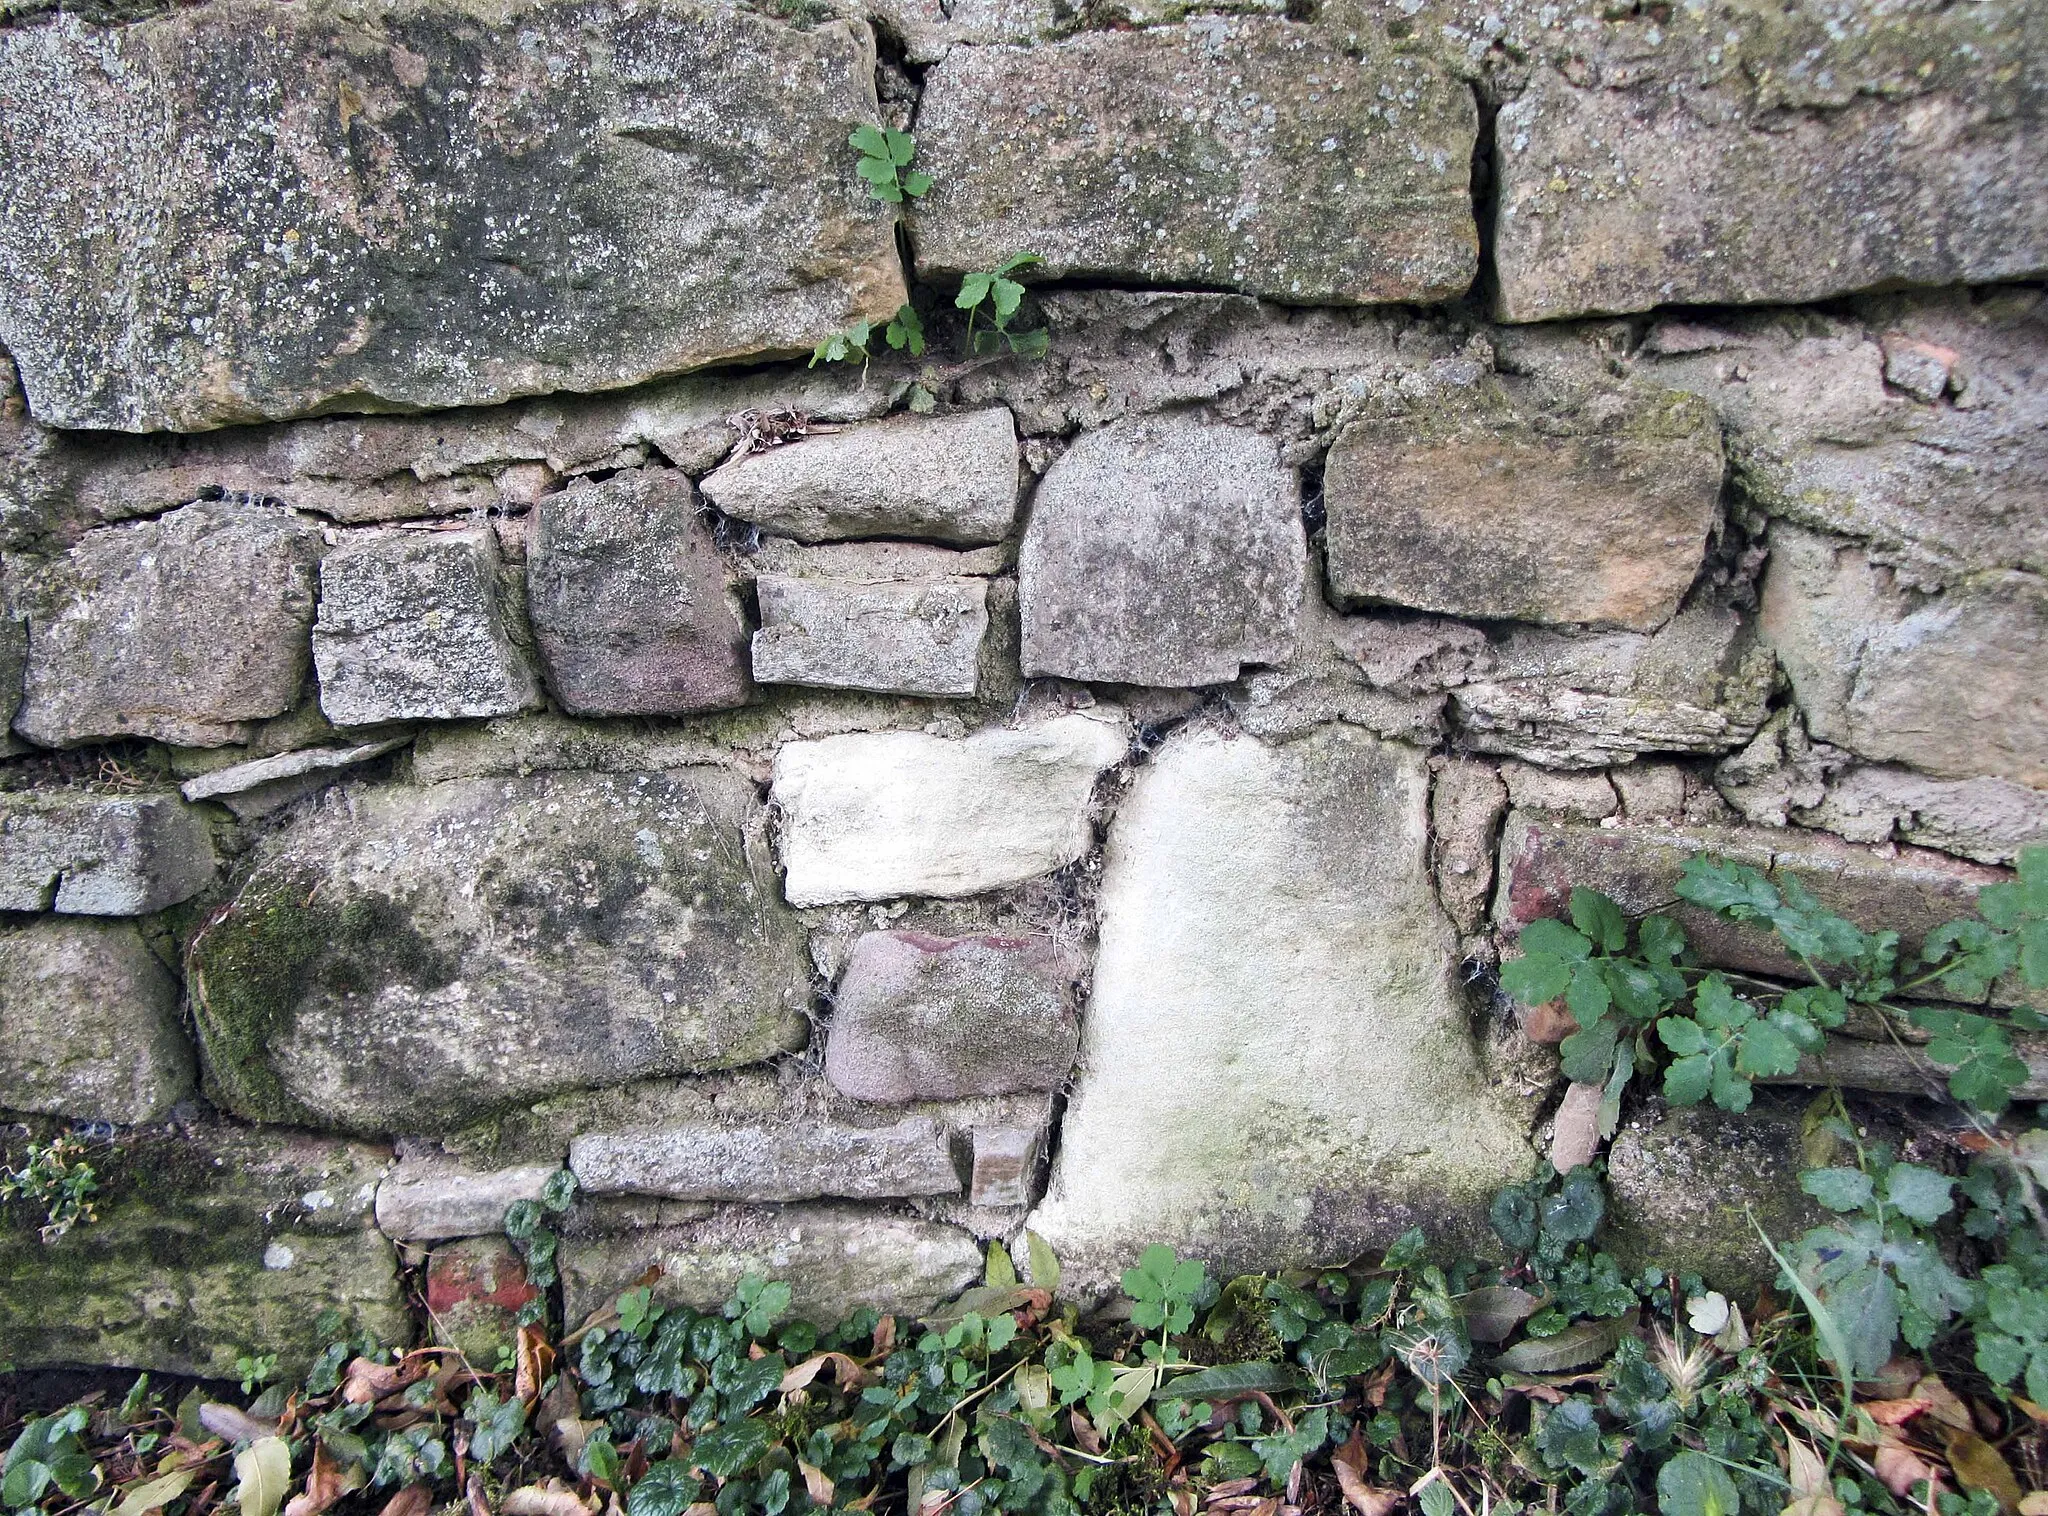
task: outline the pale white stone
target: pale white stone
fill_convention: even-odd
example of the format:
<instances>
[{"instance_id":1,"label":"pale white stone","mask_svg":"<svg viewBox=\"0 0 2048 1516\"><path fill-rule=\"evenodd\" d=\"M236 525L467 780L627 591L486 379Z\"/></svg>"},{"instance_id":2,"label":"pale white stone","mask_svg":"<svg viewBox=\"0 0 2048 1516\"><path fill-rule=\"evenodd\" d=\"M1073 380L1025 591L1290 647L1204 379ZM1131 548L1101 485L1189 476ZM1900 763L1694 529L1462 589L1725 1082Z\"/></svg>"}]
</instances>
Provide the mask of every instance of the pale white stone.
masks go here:
<instances>
[{"instance_id":1,"label":"pale white stone","mask_svg":"<svg viewBox=\"0 0 2048 1516\"><path fill-rule=\"evenodd\" d=\"M1050 1190L1031 1223L1085 1281L1110 1279L1152 1241L1204 1256L1217 1268L1343 1258L1420 1222L1440 1237L1472 1232L1487 1195L1532 1167L1525 1125L1486 1085L1452 984L1453 941L1427 878L1427 774L1421 753L1338 726L1283 747L1198 729L1174 737L1141 771L1112 828L1102 891L1100 944L1082 1042L1082 1070L1065 1121Z\"/></svg>"},{"instance_id":2,"label":"pale white stone","mask_svg":"<svg viewBox=\"0 0 2048 1516\"><path fill-rule=\"evenodd\" d=\"M815 1117L790 1121L728 1125L706 1121L662 1130L588 1133L573 1139L569 1161L582 1189L594 1194L639 1194L686 1200L794 1201L822 1198L883 1199L907 1196L958 1194L962 1188L946 1132L928 1116L909 1117L886 1126L867 1127Z\"/></svg>"},{"instance_id":3,"label":"pale white stone","mask_svg":"<svg viewBox=\"0 0 2048 1516\"><path fill-rule=\"evenodd\" d=\"M548 1181L561 1170L560 1163L533 1164L483 1171L436 1159L408 1159L386 1174L376 1190L375 1209L376 1223L385 1234L400 1241L434 1241L503 1232L506 1211L519 1200L538 1200Z\"/></svg>"},{"instance_id":4,"label":"pale white stone","mask_svg":"<svg viewBox=\"0 0 2048 1516\"><path fill-rule=\"evenodd\" d=\"M916 733L851 734L785 744L777 754L771 798L783 815L781 850L789 902L800 905L915 896L960 897L1015 884L1078 859L1090 844L1089 802L1096 776L1124 755L1129 736L1122 718L1075 713L1026 728L990 730L957 741Z\"/></svg>"}]
</instances>

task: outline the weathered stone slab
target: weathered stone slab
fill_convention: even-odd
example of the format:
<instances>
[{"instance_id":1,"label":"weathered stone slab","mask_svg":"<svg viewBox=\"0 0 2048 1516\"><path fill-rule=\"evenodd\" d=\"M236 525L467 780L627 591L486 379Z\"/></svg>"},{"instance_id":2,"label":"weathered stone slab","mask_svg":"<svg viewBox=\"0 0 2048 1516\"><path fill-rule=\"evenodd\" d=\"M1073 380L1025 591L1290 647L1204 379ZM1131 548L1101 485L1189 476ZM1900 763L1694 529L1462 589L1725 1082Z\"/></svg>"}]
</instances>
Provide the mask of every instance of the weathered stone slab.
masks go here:
<instances>
[{"instance_id":1,"label":"weathered stone slab","mask_svg":"<svg viewBox=\"0 0 2048 1516\"><path fill-rule=\"evenodd\" d=\"M0 1107L89 1121L134 1124L159 1120L195 1089L193 1053L181 1026L179 986L131 924L49 918L0 930Z\"/></svg>"},{"instance_id":2,"label":"weathered stone slab","mask_svg":"<svg viewBox=\"0 0 2048 1516\"><path fill-rule=\"evenodd\" d=\"M486 527L367 536L331 552L321 563L321 599L312 641L323 713L338 727L359 726L394 720L498 716L536 707L541 703L531 672L513 641L511 612L505 601L496 536Z\"/></svg>"},{"instance_id":3,"label":"weathered stone slab","mask_svg":"<svg viewBox=\"0 0 2048 1516\"><path fill-rule=\"evenodd\" d=\"M478 1236L502 1231L507 1210L519 1200L538 1200L548 1181L561 1171L560 1163L523 1164L496 1170L478 1170L448 1159L408 1157L387 1173L380 1182L375 1201L376 1225L387 1235L400 1241L431 1241Z\"/></svg>"},{"instance_id":4,"label":"weathered stone slab","mask_svg":"<svg viewBox=\"0 0 2048 1516\"><path fill-rule=\"evenodd\" d=\"M1862 95L1844 77L1842 98L1799 101L1819 109L1784 108L1783 93L1831 88L1827 54L1745 60L1751 77L1653 79L1623 65L1609 83L1579 87L1545 64L1496 118L1498 314L1507 321L1536 321L1586 313L1639 311L1663 304L1795 303L1885 285L1985 283L2029 275L2048 265L2048 208L2034 191L2048 165L2038 65L1957 36L1927 44L1946 64L1967 59L1960 77L1925 90L1919 80ZM1823 49L1855 46L1815 37Z\"/></svg>"},{"instance_id":5,"label":"weathered stone slab","mask_svg":"<svg viewBox=\"0 0 2048 1516\"><path fill-rule=\"evenodd\" d=\"M28 646L27 624L14 613L8 593L4 565L0 565L0 757L11 756L27 750L29 745L13 733L12 726L23 700Z\"/></svg>"},{"instance_id":6,"label":"weathered stone slab","mask_svg":"<svg viewBox=\"0 0 2048 1516\"><path fill-rule=\"evenodd\" d=\"M25 699L16 724L25 737L51 747L132 734L187 746L214 746L247 739L248 724L289 710L306 678L320 535L314 523L284 512L238 503L201 501L146 522L88 532L73 550L52 562L23 593L30 626Z\"/></svg>"},{"instance_id":7,"label":"weathered stone slab","mask_svg":"<svg viewBox=\"0 0 2048 1516\"><path fill-rule=\"evenodd\" d=\"M745 630L724 566L687 476L673 470L643 469L545 496L535 504L527 572L528 610L549 688L565 710L577 715L647 715L727 708L746 702Z\"/></svg>"},{"instance_id":8,"label":"weathered stone slab","mask_svg":"<svg viewBox=\"0 0 2048 1516\"><path fill-rule=\"evenodd\" d=\"M202 818L173 795L109 795L83 791L0 793L0 911L55 911L80 915L135 916L151 914L190 898L214 878L215 860L210 832Z\"/></svg>"},{"instance_id":9,"label":"weathered stone slab","mask_svg":"<svg viewBox=\"0 0 2048 1516\"><path fill-rule=\"evenodd\" d=\"M517 1341L520 1311L543 1293L528 1281L524 1259L503 1236L474 1236L433 1249L424 1269L424 1294L433 1341L455 1348L474 1364L495 1363L501 1352L512 1351Z\"/></svg>"},{"instance_id":10,"label":"weathered stone slab","mask_svg":"<svg viewBox=\"0 0 2048 1516\"><path fill-rule=\"evenodd\" d=\"M1447 759L1433 772L1430 791L1430 829L1433 842L1432 858L1439 900L1461 934L1479 930L1492 891L1496 842L1508 799L1504 783L1493 765L1468 759Z\"/></svg>"},{"instance_id":11,"label":"weathered stone slab","mask_svg":"<svg viewBox=\"0 0 2048 1516\"><path fill-rule=\"evenodd\" d=\"M1176 735L1140 770L1111 830L1100 901L1100 942L1083 1030L1081 1069L1065 1118L1049 1192L1031 1221L1079 1278L1107 1281L1152 1241L1207 1258L1214 1270L1349 1256L1420 1222L1444 1239L1476 1236L1488 1197L1533 1164L1523 1121L1486 1084L1453 983L1454 944L1428 878L1427 773L1421 753L1335 726L1282 748L1201 729Z\"/></svg>"},{"instance_id":12,"label":"weathered stone slab","mask_svg":"<svg viewBox=\"0 0 2048 1516\"><path fill-rule=\"evenodd\" d=\"M634 8L516 3L488 18L451 0L384 0L366 9L327 4L277 11L255 0L232 0L105 29L69 15L9 29L0 42L0 133L13 147L0 213L0 339L16 357L34 414L55 426L184 431L335 409L421 409L501 401L523 393L610 388L734 358L799 352L859 317L884 318L905 298L888 208L869 200L848 165L847 128L876 119L873 38L864 26L836 21L800 31L749 11L670 3Z\"/></svg>"},{"instance_id":13,"label":"weathered stone slab","mask_svg":"<svg viewBox=\"0 0 2048 1516\"><path fill-rule=\"evenodd\" d=\"M1708 1105L1668 1109L1656 1120L1631 1120L1617 1133L1608 1153L1609 1220L1601 1242L1631 1272L1649 1265L1700 1272L1709 1286L1729 1292L1747 1312L1758 1291L1775 1286L1777 1267L1758 1238L1758 1226L1778 1245L1823 1222L1828 1214L1801 1191L1797 1174L1806 1167L1801 1144L1801 1101L1761 1093L1748 1111L1734 1116Z\"/></svg>"},{"instance_id":14,"label":"weathered stone slab","mask_svg":"<svg viewBox=\"0 0 2048 1516\"><path fill-rule=\"evenodd\" d=\"M903 930L865 933L855 942L839 980L824 1061L825 1076L839 1092L854 1099L891 1104L1060 1088L1072 1070L1079 1030L1067 996L1082 965L1047 939L988 935L950 938Z\"/></svg>"},{"instance_id":15,"label":"weathered stone slab","mask_svg":"<svg viewBox=\"0 0 2048 1516\"><path fill-rule=\"evenodd\" d=\"M1857 547L1778 522L1771 531L1772 559L1763 586L1761 626L1784 666L1811 734L1870 759L1902 763L1938 778L1992 777L2048 789L2048 578L2019 572L1989 572L1960 577L1936 595L1914 593Z\"/></svg>"},{"instance_id":16,"label":"weathered stone slab","mask_svg":"<svg viewBox=\"0 0 2048 1516\"><path fill-rule=\"evenodd\" d=\"M1031 1203L1031 1182L1042 1134L1039 1128L977 1126L972 1133L973 1155L968 1199L976 1207L1023 1207Z\"/></svg>"},{"instance_id":17,"label":"weathered stone slab","mask_svg":"<svg viewBox=\"0 0 2048 1516\"><path fill-rule=\"evenodd\" d=\"M1829 1036L1819 1052L1802 1055L1798 1067L1789 1075L1765 1077L1759 1082L1941 1098L1946 1094L1950 1070L1934 1065L1919 1048L1900 1043L1870 1042L1847 1036ZM2026 1064L2029 1073L2012 1092L2014 1100L2038 1101L2048 1096L2048 1038L2021 1036L2012 1039L2012 1052Z\"/></svg>"},{"instance_id":18,"label":"weathered stone slab","mask_svg":"<svg viewBox=\"0 0 2048 1516\"><path fill-rule=\"evenodd\" d=\"M756 577L762 626L751 642L754 678L764 683L784 683L941 697L973 697L977 692L980 651L988 629L987 581L976 578L947 578L875 583L773 575Z\"/></svg>"},{"instance_id":19,"label":"weathered stone slab","mask_svg":"<svg viewBox=\"0 0 2048 1516\"><path fill-rule=\"evenodd\" d=\"M1071 863L1090 846L1089 803L1096 776L1125 755L1128 734L1120 721L1076 714L1018 729L989 729L957 741L916 733L853 734L785 744L776 755L771 799L784 817L780 840L787 898L797 906L920 895L956 898L1020 882Z\"/></svg>"},{"instance_id":20,"label":"weathered stone slab","mask_svg":"<svg viewBox=\"0 0 2048 1516\"><path fill-rule=\"evenodd\" d=\"M889 1126L858 1126L814 1116L785 1122L733 1125L701 1123L658 1130L586 1133L572 1140L569 1163L583 1189L595 1195L638 1194L685 1200L780 1202L825 1198L866 1199L959 1194L962 1186L946 1133L928 1117L908 1117Z\"/></svg>"},{"instance_id":21,"label":"weathered stone slab","mask_svg":"<svg viewBox=\"0 0 2048 1516\"><path fill-rule=\"evenodd\" d=\"M1179 414L1138 417L1084 435L1048 470L1037 491L1018 561L1025 674L1186 688L1236 679L1243 664L1282 662L1294 649L1306 554L1297 475L1281 465L1275 443L1255 432Z\"/></svg>"},{"instance_id":22,"label":"weathered stone slab","mask_svg":"<svg viewBox=\"0 0 2048 1516\"><path fill-rule=\"evenodd\" d=\"M1470 164L1478 117L1469 89L1430 59L1388 51L1363 29L1345 36L1282 20L1219 18L1137 31L1090 31L1044 47L957 47L927 73L916 122L920 164L936 182L912 216L919 271L925 277L992 268L1021 248L1039 253L1049 276L1104 275L1169 286L1224 286L1304 305L1443 300L1465 292L1477 271L1478 240L1470 202Z\"/></svg>"},{"instance_id":23,"label":"weathered stone slab","mask_svg":"<svg viewBox=\"0 0 2048 1516\"><path fill-rule=\"evenodd\" d=\"M1542 916L1565 916L1571 886L1586 886L1608 894L1631 916L1662 910L1677 918L1701 963L1803 980L1805 969L1779 947L1768 926L1736 924L1678 900L1674 889L1686 860L1709 855L1755 868L1771 877L1794 877L1825 905L1868 931L1897 930L1903 956L1915 952L1929 930L1972 913L1978 890L2011 875L1920 849L1881 850L1854 845L1824 834L1796 829L1584 823L1514 812L1503 830L1495 918L1510 934Z\"/></svg>"},{"instance_id":24,"label":"weathered stone slab","mask_svg":"<svg viewBox=\"0 0 2048 1516\"><path fill-rule=\"evenodd\" d=\"M1430 409L1353 423L1332 444L1324 477L1330 585L1343 602L1383 602L1480 619L1608 625L1650 632L1669 621L1699 571L1709 533L1718 519L1723 466L1718 425L1710 409L1694 397L1633 385L1555 415L1518 402L1512 391L1452 392L1459 400Z\"/></svg>"},{"instance_id":25,"label":"weathered stone slab","mask_svg":"<svg viewBox=\"0 0 2048 1516\"><path fill-rule=\"evenodd\" d=\"M575 769L619 773L732 764L735 755L718 732L689 721L590 721L541 712L470 724L425 727L418 735L412 761L413 778L429 785L453 778L526 775L547 770Z\"/></svg>"},{"instance_id":26,"label":"weathered stone slab","mask_svg":"<svg viewBox=\"0 0 2048 1516\"><path fill-rule=\"evenodd\" d=\"M291 780L330 774L397 751L411 740L408 735L345 747L320 747L300 749L212 770L185 782L179 791L189 801L226 797L232 807L237 797Z\"/></svg>"},{"instance_id":27,"label":"weathered stone slab","mask_svg":"<svg viewBox=\"0 0 2048 1516\"><path fill-rule=\"evenodd\" d=\"M551 775L521 780L455 780L421 790L374 787L339 791L276 839L191 947L188 977L211 1098L238 1115L356 1132L447 1132L503 1106L570 1089L746 1064L803 1045L809 977L800 927L776 899L752 786L722 769L669 774Z\"/></svg>"},{"instance_id":28,"label":"weathered stone slab","mask_svg":"<svg viewBox=\"0 0 2048 1516\"><path fill-rule=\"evenodd\" d=\"M1705 397L1722 417L1737 481L1751 504L1813 529L1865 540L1923 580L1941 580L1961 571L2008 568L2048 574L2048 517L2036 507L2048 485L2048 390L2035 380L2048 350L2048 293L2022 286L1983 291L1933 291L1859 300L1855 319L1802 312L1721 313L1710 322L1670 320L1653 327L1634 364L1640 374ZM1951 354L1944 394L1929 402L1886 378L1905 343Z\"/></svg>"},{"instance_id":29,"label":"weathered stone slab","mask_svg":"<svg viewBox=\"0 0 2048 1516\"><path fill-rule=\"evenodd\" d=\"M236 1358L276 1352L282 1377L294 1383L329 1340L322 1314L339 1312L342 1336L363 1332L386 1345L405 1346L412 1332L393 1247L371 1224L372 1199L389 1152L334 1139L220 1126L134 1133L90 1154L101 1184L97 1219L46 1245L19 1207L0 1228L0 1355L22 1367L61 1363L108 1365L219 1379L234 1377Z\"/></svg>"},{"instance_id":30,"label":"weathered stone slab","mask_svg":"<svg viewBox=\"0 0 2048 1516\"><path fill-rule=\"evenodd\" d=\"M737 458L702 479L702 491L722 512L807 544L867 537L903 537L966 545L998 542L1009 533L1017 504L1017 453L1014 423L1009 412L999 407L943 416L904 415L834 431L822 429L800 440Z\"/></svg>"},{"instance_id":31,"label":"weathered stone slab","mask_svg":"<svg viewBox=\"0 0 2048 1516\"><path fill-rule=\"evenodd\" d=\"M566 1238L560 1250L566 1318L574 1322L609 1304L654 1264L663 1272L650 1287L658 1300L712 1310L723 1304L745 1274L752 1273L790 1283L794 1314L821 1323L835 1323L862 1306L913 1317L980 1281L984 1259L972 1235L954 1227L851 1207L796 1206L781 1208L724 1207L697 1221L608 1237Z\"/></svg>"},{"instance_id":32,"label":"weathered stone slab","mask_svg":"<svg viewBox=\"0 0 2048 1516\"><path fill-rule=\"evenodd\" d=\"M1988 864L2012 864L2024 846L2048 843L2048 793L1999 779L1932 780L1903 769L1858 765L1828 782L1816 803L1791 815L1797 823L1825 828L1852 841L1878 843L1894 841L1936 849Z\"/></svg>"}]
</instances>

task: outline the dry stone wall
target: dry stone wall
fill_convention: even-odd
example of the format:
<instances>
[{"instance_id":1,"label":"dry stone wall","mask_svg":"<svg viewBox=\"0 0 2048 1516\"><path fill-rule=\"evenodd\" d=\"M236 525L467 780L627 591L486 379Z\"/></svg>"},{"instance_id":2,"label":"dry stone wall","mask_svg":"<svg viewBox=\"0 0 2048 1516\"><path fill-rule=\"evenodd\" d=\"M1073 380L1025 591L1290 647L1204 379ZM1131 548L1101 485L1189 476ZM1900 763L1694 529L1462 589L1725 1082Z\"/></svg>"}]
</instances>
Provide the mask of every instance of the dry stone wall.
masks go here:
<instances>
[{"instance_id":1,"label":"dry stone wall","mask_svg":"<svg viewBox=\"0 0 2048 1516\"><path fill-rule=\"evenodd\" d=\"M558 1303L572 1321L636 1279L701 1305L753 1270L789 1277L803 1310L926 1306L978 1277L981 1242L1033 1227L1092 1285L1155 1239L1236 1268L1343 1257L1420 1223L1448 1244L1476 1237L1486 1196L1548 1155L1558 1027L1508 1011L1491 966L1575 882L1662 909L1684 858L1709 850L1800 880L1844 914L1916 935L1961 911L2048 830L2048 14L2031 2L1594 5L1336 0L1209 9L1143 0L697 6L684 0L226 0L50 10L26 0L0 21L0 1019L5 1156L69 1128L104 1178L99 1220L46 1240L21 1206L0 1218L0 1359L224 1373L246 1352L304 1359L335 1324L394 1340L428 1330L486 1353L533 1295L503 1218L571 1171ZM1787 1203L1796 1125L1667 1114L1647 1100L1612 1150L1620 1244L1743 1278L1756 1256L1707 1246L1700 1176L1739 1167L1744 1201ZM1042 358L967 352L956 281L1024 250L1041 256L1014 328L1048 334ZM864 194L847 133L882 124L915 131L931 192L898 209ZM912 300L931 349L807 367L812 345ZM1844 1036L1795 1079L1921 1089L1913 1052ZM1705 918L1686 925L1711 961L1782 975L1769 942Z\"/></svg>"}]
</instances>

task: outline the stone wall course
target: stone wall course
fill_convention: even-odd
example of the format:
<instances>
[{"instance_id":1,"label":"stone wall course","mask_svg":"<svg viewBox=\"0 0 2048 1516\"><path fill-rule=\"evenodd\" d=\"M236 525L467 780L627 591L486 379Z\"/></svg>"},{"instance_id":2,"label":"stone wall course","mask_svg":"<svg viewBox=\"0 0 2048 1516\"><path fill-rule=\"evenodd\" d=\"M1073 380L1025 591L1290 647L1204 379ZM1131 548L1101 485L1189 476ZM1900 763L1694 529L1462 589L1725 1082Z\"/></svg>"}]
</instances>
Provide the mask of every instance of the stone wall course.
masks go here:
<instances>
[{"instance_id":1,"label":"stone wall course","mask_svg":"<svg viewBox=\"0 0 2048 1516\"><path fill-rule=\"evenodd\" d=\"M201 814L174 795L26 789L0 795L0 910L102 916L146 916L192 898L214 880L217 864L212 832Z\"/></svg>"},{"instance_id":2,"label":"stone wall course","mask_svg":"<svg viewBox=\"0 0 2048 1516\"><path fill-rule=\"evenodd\" d=\"M881 583L761 574L754 579L762 623L752 640L752 670L756 681L940 697L972 697L977 693L982 645L989 627L987 582L977 578L934 578Z\"/></svg>"}]
</instances>

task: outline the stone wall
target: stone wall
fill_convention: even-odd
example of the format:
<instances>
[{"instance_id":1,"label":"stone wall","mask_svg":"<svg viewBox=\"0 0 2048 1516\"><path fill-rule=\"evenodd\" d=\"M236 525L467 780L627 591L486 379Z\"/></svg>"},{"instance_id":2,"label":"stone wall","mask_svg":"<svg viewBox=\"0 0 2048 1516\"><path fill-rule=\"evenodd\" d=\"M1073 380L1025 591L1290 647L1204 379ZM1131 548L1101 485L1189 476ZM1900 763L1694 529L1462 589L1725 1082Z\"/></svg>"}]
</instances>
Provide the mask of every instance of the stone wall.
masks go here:
<instances>
[{"instance_id":1,"label":"stone wall","mask_svg":"<svg viewBox=\"0 0 2048 1516\"><path fill-rule=\"evenodd\" d=\"M1088 1283L1158 1239L1233 1268L1348 1256L1420 1221L1448 1244L1477 1237L1485 1198L1546 1154L1557 1062L1491 989L1500 950L1579 881L1648 910L1701 849L1798 876L1848 915L1916 933L1964 909L2048 823L2048 9L2026 2L1617 5L1313 0L1212 11L1149 0L904 0L700 10L678 0L227 0L46 10L27 0L0 18L0 750L0 1085L10 1145L78 1128L105 1183L99 1220L46 1243L18 1205L0 1228L0 1359L222 1372L253 1348L302 1359L325 1331L478 1331L532 1294L498 1232L566 1163L581 1188L561 1227L562 1305L572 1320L658 1264L661 1292L702 1304L755 1268L789 1277L805 1310L926 1305L977 1277L980 1241L1034 1227ZM1646 1104L1615 1151L1623 1226L1681 1255L1700 1230L1655 1177L1716 1171L1715 1143L1771 1144ZM1045 358L964 356L956 280L1024 249L1044 258L1016 326L1050 333ZM904 211L865 196L847 131L912 127L934 188ZM811 368L812 344L912 298L932 349ZM1701 929L1717 961L1781 973L1765 943Z\"/></svg>"}]
</instances>

